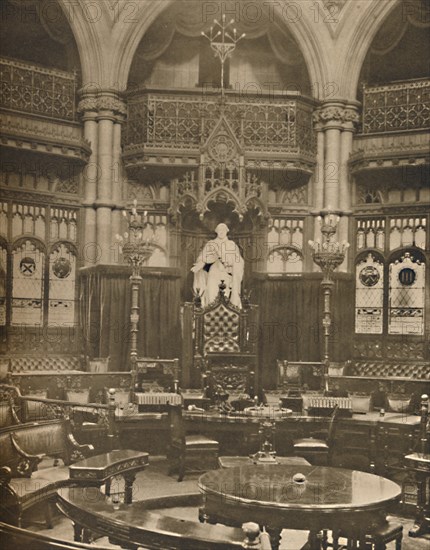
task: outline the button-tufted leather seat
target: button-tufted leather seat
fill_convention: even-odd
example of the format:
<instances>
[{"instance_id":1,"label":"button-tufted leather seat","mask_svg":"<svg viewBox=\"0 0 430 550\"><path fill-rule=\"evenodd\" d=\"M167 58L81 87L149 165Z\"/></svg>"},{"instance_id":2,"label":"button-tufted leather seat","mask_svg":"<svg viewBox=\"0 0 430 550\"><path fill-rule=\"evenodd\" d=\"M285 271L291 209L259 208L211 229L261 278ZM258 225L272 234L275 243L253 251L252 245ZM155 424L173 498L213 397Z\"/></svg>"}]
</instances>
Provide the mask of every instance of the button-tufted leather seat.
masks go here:
<instances>
[{"instance_id":1,"label":"button-tufted leather seat","mask_svg":"<svg viewBox=\"0 0 430 550\"><path fill-rule=\"evenodd\" d=\"M23 356L10 357L10 370L14 373L22 372L45 371L65 371L82 370L81 362L79 357L71 356L42 356L27 355Z\"/></svg>"},{"instance_id":2,"label":"button-tufted leather seat","mask_svg":"<svg viewBox=\"0 0 430 550\"><path fill-rule=\"evenodd\" d=\"M352 376L385 377L397 377L430 380L430 363L404 363L396 362L374 361L353 361L347 368L346 375Z\"/></svg>"}]
</instances>

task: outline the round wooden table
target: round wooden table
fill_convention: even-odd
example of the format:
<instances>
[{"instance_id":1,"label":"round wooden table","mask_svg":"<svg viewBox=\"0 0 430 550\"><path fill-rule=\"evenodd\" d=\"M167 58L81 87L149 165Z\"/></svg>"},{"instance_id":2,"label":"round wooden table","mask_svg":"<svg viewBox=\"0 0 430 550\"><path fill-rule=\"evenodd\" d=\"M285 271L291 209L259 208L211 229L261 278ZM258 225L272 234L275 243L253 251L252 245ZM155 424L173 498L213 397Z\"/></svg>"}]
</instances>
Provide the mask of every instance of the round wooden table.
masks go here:
<instances>
[{"instance_id":1,"label":"round wooden table","mask_svg":"<svg viewBox=\"0 0 430 550\"><path fill-rule=\"evenodd\" d=\"M332 530L335 544L340 533L348 538L360 541L360 547L365 547L365 536L386 523L387 507L400 499L401 489L396 483L381 477L363 472L330 467L286 465L255 465L210 471L199 478L199 487L204 499L201 516L205 521L233 526L240 526L245 522L252 521L264 526L271 535L273 548L278 548L282 529L310 530L309 543L311 549L319 548L323 544L326 530ZM300 481L298 474L302 474L306 481Z\"/></svg>"}]
</instances>

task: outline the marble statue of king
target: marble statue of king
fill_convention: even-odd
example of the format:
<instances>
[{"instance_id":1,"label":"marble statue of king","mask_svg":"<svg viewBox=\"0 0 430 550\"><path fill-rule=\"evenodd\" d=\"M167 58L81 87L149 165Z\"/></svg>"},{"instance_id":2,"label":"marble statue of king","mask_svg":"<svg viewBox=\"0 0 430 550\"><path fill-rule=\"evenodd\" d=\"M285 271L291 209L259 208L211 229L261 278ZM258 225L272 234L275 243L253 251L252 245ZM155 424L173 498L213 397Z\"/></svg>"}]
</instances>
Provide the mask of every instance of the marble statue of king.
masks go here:
<instances>
[{"instance_id":1,"label":"marble statue of king","mask_svg":"<svg viewBox=\"0 0 430 550\"><path fill-rule=\"evenodd\" d=\"M219 292L220 281L224 281L226 288L224 292L226 296L234 306L241 308L240 292L241 294L241 286L244 270L244 261L242 257L238 246L231 240L227 236L229 229L226 224L220 222L215 229L217 236L216 238L207 242L200 253L194 265L191 270L194 274L194 281L193 285L194 291L200 295L203 307L207 306L215 300Z\"/></svg>"}]
</instances>

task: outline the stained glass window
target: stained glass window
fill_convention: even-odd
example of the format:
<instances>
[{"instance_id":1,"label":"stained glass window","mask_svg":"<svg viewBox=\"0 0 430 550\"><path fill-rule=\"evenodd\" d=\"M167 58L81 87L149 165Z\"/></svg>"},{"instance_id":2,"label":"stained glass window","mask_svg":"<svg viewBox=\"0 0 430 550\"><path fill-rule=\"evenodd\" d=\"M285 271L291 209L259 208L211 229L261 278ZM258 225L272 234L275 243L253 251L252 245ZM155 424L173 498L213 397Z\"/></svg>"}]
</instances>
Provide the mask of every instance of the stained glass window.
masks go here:
<instances>
[{"instance_id":1,"label":"stained glass window","mask_svg":"<svg viewBox=\"0 0 430 550\"><path fill-rule=\"evenodd\" d=\"M424 331L425 276L425 264L419 260L414 258L411 253L406 252L401 258L391 263L389 267L389 309L388 330L389 334L411 334L422 335Z\"/></svg>"},{"instance_id":2,"label":"stained glass window","mask_svg":"<svg viewBox=\"0 0 430 550\"><path fill-rule=\"evenodd\" d=\"M64 243L60 243L51 253L49 259L49 292L48 325L67 326L73 326L75 314L75 293L76 271L76 256L73 250Z\"/></svg>"},{"instance_id":3,"label":"stained glass window","mask_svg":"<svg viewBox=\"0 0 430 550\"><path fill-rule=\"evenodd\" d=\"M355 332L361 334L381 334L383 331L383 304L384 282L384 269L383 262L373 254L369 254L363 259L356 264L356 287L355 322Z\"/></svg>"}]
</instances>

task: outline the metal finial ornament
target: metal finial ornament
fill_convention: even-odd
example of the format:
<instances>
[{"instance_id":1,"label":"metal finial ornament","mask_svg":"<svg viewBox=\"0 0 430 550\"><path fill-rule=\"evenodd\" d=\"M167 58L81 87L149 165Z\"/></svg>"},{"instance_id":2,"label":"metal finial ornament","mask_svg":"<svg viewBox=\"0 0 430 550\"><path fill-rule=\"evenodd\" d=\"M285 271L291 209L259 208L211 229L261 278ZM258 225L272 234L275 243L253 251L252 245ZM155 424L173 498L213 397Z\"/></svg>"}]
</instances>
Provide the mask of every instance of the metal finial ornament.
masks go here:
<instances>
[{"instance_id":1,"label":"metal finial ornament","mask_svg":"<svg viewBox=\"0 0 430 550\"><path fill-rule=\"evenodd\" d=\"M223 14L220 22L216 19L214 19L213 26L210 27L210 31L207 35L203 30L201 34L209 40L210 45L216 56L220 59L221 65L221 95L224 99L224 64L236 47L236 45L240 40L246 36L245 33L238 35L237 30L234 26L236 20L232 19L227 23L225 14Z\"/></svg>"}]
</instances>

